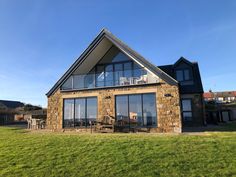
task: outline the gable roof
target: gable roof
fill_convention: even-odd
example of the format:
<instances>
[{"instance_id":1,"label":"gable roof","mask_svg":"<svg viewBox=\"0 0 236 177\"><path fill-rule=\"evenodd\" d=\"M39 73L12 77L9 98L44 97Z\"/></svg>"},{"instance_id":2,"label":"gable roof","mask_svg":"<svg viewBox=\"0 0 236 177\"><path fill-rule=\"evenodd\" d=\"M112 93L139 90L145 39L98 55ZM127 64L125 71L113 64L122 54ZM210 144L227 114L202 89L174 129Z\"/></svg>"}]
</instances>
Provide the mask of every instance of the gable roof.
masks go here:
<instances>
[{"instance_id":1,"label":"gable roof","mask_svg":"<svg viewBox=\"0 0 236 177\"><path fill-rule=\"evenodd\" d=\"M184 57L180 57L180 58L176 63L172 65L169 65L157 66L169 75L174 78L175 78L175 69L178 65L179 63L183 62L192 67L192 69L194 77L194 84L192 85L181 85L180 83L180 93L186 94L189 93L203 93L203 88L200 74L199 67L197 62L191 62L185 58Z\"/></svg>"},{"instance_id":2,"label":"gable roof","mask_svg":"<svg viewBox=\"0 0 236 177\"><path fill-rule=\"evenodd\" d=\"M78 68L80 64L84 61L91 51L100 43L103 38L106 38L125 54L132 59L138 63L144 66L152 72L168 83L172 85L178 85L178 81L177 81L170 76L164 72L159 68L152 64L139 54L135 51L129 47L123 42L116 37L106 29L103 29L96 37L83 53L80 56L72 65L66 72L56 83L50 90L46 95L49 97L52 94L63 84L65 80L69 78L70 74Z\"/></svg>"},{"instance_id":3,"label":"gable roof","mask_svg":"<svg viewBox=\"0 0 236 177\"><path fill-rule=\"evenodd\" d=\"M183 62L187 64L188 65L192 66L194 64L182 56L175 62L176 63L172 66L175 67L179 66L177 65Z\"/></svg>"}]
</instances>

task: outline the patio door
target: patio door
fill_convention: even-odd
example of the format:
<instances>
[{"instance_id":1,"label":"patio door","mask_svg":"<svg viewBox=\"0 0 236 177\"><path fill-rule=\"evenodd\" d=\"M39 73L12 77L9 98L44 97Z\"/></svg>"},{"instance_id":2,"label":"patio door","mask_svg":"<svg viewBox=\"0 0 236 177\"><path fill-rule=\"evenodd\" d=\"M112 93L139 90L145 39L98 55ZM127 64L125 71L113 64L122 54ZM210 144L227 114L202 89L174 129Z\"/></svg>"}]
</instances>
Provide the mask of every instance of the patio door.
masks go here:
<instances>
[{"instance_id":1,"label":"patio door","mask_svg":"<svg viewBox=\"0 0 236 177\"><path fill-rule=\"evenodd\" d=\"M116 96L116 120L118 124L118 126L127 127L155 127L157 124L156 102L156 97L154 93L149 93L145 94L140 94L124 95L120 95Z\"/></svg>"},{"instance_id":2,"label":"patio door","mask_svg":"<svg viewBox=\"0 0 236 177\"><path fill-rule=\"evenodd\" d=\"M83 97L85 98L80 98L64 99L64 103L63 120L63 126L64 128L69 127L88 127L90 123L95 121L97 117L97 98L95 97Z\"/></svg>"}]
</instances>

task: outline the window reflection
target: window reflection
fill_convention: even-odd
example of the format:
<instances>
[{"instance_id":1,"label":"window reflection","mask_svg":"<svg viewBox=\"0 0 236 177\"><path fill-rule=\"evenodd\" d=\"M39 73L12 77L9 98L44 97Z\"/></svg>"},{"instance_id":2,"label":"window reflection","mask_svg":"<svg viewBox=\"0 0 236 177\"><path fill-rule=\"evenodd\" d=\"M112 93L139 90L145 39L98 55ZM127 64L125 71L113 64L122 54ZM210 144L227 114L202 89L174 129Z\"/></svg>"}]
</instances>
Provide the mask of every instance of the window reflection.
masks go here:
<instances>
[{"instance_id":1,"label":"window reflection","mask_svg":"<svg viewBox=\"0 0 236 177\"><path fill-rule=\"evenodd\" d=\"M113 65L115 66L115 74L114 72L115 76L115 85L120 85L120 78L123 77L123 64L117 64Z\"/></svg>"},{"instance_id":2,"label":"window reflection","mask_svg":"<svg viewBox=\"0 0 236 177\"><path fill-rule=\"evenodd\" d=\"M89 122L91 121L95 121L97 116L97 98L93 97L87 97L89 98L84 98L68 99L64 99L63 124L64 127L85 127L89 126Z\"/></svg>"},{"instance_id":3,"label":"window reflection","mask_svg":"<svg viewBox=\"0 0 236 177\"><path fill-rule=\"evenodd\" d=\"M123 126L129 126L128 110L128 97L126 96L117 96L116 99L116 117L118 125Z\"/></svg>"},{"instance_id":4,"label":"window reflection","mask_svg":"<svg viewBox=\"0 0 236 177\"><path fill-rule=\"evenodd\" d=\"M62 86L61 89L63 90L80 89L89 88L115 86L119 86L132 85L141 84L154 83L158 81L153 75L149 73L137 63L130 59L124 54L116 48L112 47L107 53L91 71L86 74L74 75L69 78ZM187 79L187 72L186 77Z\"/></svg>"},{"instance_id":5,"label":"window reflection","mask_svg":"<svg viewBox=\"0 0 236 177\"><path fill-rule=\"evenodd\" d=\"M85 117L86 109L86 99L84 98L80 98L82 99L75 99L75 126L85 126L85 121L86 115Z\"/></svg>"},{"instance_id":6,"label":"window reflection","mask_svg":"<svg viewBox=\"0 0 236 177\"><path fill-rule=\"evenodd\" d=\"M98 66L97 65L96 76L96 85L97 87L101 87L104 86L104 76L105 78L104 73L104 66L102 65Z\"/></svg>"},{"instance_id":7,"label":"window reflection","mask_svg":"<svg viewBox=\"0 0 236 177\"><path fill-rule=\"evenodd\" d=\"M156 101L156 99L155 94L151 93L147 93L149 94L142 94L128 95L116 96L116 118L119 126L142 127L150 127L157 126Z\"/></svg>"},{"instance_id":8,"label":"window reflection","mask_svg":"<svg viewBox=\"0 0 236 177\"><path fill-rule=\"evenodd\" d=\"M64 102L64 126L69 127L73 127L74 125L74 100L72 99L65 99Z\"/></svg>"},{"instance_id":9,"label":"window reflection","mask_svg":"<svg viewBox=\"0 0 236 177\"><path fill-rule=\"evenodd\" d=\"M130 95L129 98L129 110L130 124L131 128L133 126L140 126L144 125L141 123L143 122L142 119L142 114L143 116L142 109L142 100L141 95Z\"/></svg>"},{"instance_id":10,"label":"window reflection","mask_svg":"<svg viewBox=\"0 0 236 177\"><path fill-rule=\"evenodd\" d=\"M157 125L157 124L156 120L157 122L156 116L157 118L156 111L156 101L155 94L144 94L143 97L143 121L144 125L149 126L153 125Z\"/></svg>"},{"instance_id":11,"label":"window reflection","mask_svg":"<svg viewBox=\"0 0 236 177\"><path fill-rule=\"evenodd\" d=\"M113 65L107 65L105 68L105 86L113 86L113 79L114 81L113 74Z\"/></svg>"}]
</instances>

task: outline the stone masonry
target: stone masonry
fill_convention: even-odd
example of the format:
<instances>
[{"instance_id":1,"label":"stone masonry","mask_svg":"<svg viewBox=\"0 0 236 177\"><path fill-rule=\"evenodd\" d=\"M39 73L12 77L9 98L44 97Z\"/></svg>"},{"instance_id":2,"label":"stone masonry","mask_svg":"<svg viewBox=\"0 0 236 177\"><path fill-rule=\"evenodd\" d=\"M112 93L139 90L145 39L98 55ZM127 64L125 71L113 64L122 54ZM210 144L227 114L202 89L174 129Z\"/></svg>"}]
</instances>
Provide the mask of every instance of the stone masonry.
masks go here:
<instances>
[{"instance_id":1,"label":"stone masonry","mask_svg":"<svg viewBox=\"0 0 236 177\"><path fill-rule=\"evenodd\" d=\"M124 87L111 88L95 89L79 91L64 92L59 89L53 94L48 98L47 126L47 128L56 131L63 130L63 99L68 98L74 98L85 97L96 96L98 101L98 115L97 119L100 120L106 115L110 115L115 117L115 95L146 93L156 93L157 116L157 120L158 124L157 128L151 128L150 132L176 132L180 133L182 130L181 116L180 105L180 99L179 90L178 86L170 85L165 82L161 80L161 82L157 84L153 85L134 86Z\"/></svg>"}]
</instances>

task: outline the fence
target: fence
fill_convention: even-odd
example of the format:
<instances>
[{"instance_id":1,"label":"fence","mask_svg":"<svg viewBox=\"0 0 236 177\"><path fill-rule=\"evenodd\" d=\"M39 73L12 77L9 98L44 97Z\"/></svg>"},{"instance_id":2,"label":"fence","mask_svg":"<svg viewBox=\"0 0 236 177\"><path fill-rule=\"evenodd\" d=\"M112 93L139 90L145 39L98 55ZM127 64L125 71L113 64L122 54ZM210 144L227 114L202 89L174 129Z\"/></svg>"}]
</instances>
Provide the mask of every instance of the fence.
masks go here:
<instances>
[{"instance_id":1,"label":"fence","mask_svg":"<svg viewBox=\"0 0 236 177\"><path fill-rule=\"evenodd\" d=\"M14 122L14 114L0 114L0 125L5 125L10 124Z\"/></svg>"}]
</instances>

